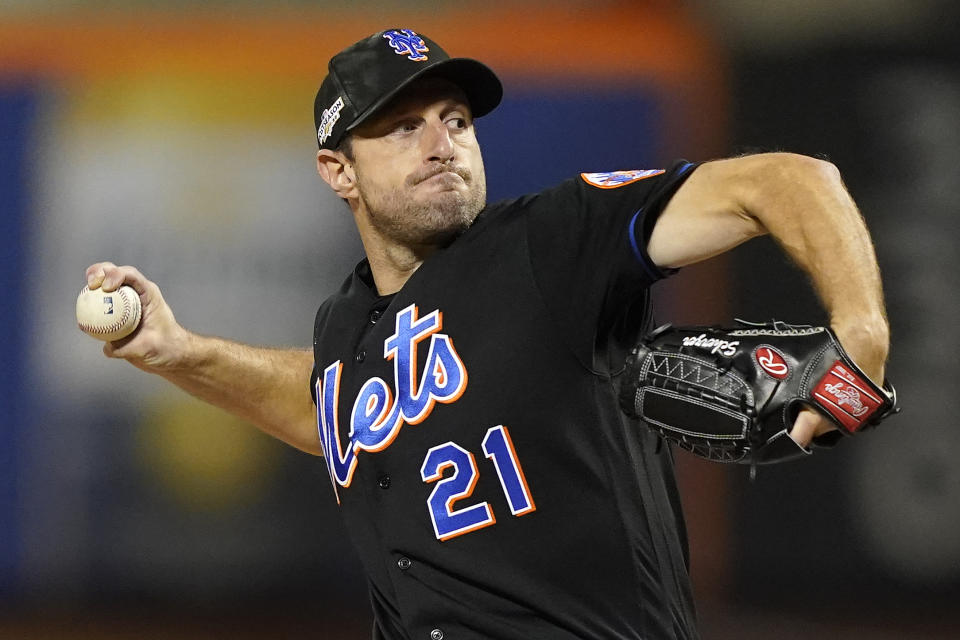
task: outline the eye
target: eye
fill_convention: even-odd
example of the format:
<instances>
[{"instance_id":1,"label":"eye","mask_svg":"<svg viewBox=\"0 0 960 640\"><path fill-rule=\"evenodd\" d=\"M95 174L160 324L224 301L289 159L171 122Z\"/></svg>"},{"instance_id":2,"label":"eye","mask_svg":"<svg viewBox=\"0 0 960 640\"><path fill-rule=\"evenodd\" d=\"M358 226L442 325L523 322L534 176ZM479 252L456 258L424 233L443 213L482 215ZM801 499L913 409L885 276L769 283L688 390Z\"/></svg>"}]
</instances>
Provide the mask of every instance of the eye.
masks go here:
<instances>
[{"instance_id":1,"label":"eye","mask_svg":"<svg viewBox=\"0 0 960 640\"><path fill-rule=\"evenodd\" d=\"M454 129L459 130L463 130L467 128L468 124L466 118L459 116L453 116L447 120L448 126Z\"/></svg>"},{"instance_id":2,"label":"eye","mask_svg":"<svg viewBox=\"0 0 960 640\"><path fill-rule=\"evenodd\" d=\"M393 127L392 131L398 133L410 133L416 131L417 127L417 123L411 120L405 120L397 123Z\"/></svg>"}]
</instances>

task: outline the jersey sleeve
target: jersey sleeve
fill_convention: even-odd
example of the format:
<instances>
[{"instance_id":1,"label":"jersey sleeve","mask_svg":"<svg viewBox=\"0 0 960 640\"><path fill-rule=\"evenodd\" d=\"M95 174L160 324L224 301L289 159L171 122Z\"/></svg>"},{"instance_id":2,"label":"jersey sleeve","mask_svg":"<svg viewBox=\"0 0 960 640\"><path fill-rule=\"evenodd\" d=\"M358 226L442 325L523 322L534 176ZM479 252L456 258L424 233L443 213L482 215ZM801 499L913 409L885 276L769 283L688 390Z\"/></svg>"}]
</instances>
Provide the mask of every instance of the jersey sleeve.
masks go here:
<instances>
[{"instance_id":1,"label":"jersey sleeve","mask_svg":"<svg viewBox=\"0 0 960 640\"><path fill-rule=\"evenodd\" d=\"M670 198L696 168L692 163L681 161L669 169L585 173L542 195L543 199L529 212L527 233L532 267L538 288L549 311L578 355L589 366L594 366L593 349L600 335L615 323L622 322L626 308L641 300L652 283L675 271L660 269L647 255L647 242L657 218Z\"/></svg>"}]
</instances>

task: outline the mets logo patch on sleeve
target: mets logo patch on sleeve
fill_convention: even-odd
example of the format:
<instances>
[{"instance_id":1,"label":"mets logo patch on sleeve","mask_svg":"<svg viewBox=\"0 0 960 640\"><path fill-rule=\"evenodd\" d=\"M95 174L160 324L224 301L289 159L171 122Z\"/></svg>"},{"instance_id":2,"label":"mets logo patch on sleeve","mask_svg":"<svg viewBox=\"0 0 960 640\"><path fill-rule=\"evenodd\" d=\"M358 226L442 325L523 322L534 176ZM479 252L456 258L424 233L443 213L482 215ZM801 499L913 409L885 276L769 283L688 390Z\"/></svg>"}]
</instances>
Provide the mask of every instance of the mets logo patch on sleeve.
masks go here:
<instances>
[{"instance_id":1,"label":"mets logo patch on sleeve","mask_svg":"<svg viewBox=\"0 0 960 640\"><path fill-rule=\"evenodd\" d=\"M581 178L590 185L600 188L615 188L664 173L665 169L659 169L655 170L626 170L592 173L581 173Z\"/></svg>"}]
</instances>

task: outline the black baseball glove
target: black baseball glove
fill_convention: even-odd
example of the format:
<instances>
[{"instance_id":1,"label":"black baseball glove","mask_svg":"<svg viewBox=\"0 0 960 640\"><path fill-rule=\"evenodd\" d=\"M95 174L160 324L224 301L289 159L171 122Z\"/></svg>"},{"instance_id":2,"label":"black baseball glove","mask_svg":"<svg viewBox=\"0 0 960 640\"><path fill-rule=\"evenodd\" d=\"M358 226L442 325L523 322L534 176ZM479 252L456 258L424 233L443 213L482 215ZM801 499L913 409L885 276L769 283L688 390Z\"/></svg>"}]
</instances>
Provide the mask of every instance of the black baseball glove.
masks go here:
<instances>
[{"instance_id":1,"label":"black baseball glove","mask_svg":"<svg viewBox=\"0 0 960 640\"><path fill-rule=\"evenodd\" d=\"M759 464L780 462L810 454L812 450L798 445L788 434L801 407L809 406L823 413L839 428L814 440L815 445L831 446L844 435L850 435L873 426L898 410L895 391L888 382L880 389L850 360L830 328L780 323L755 324L738 320L737 328L662 326L646 336L628 357L621 388L620 405L628 415L639 418L668 440L700 456L714 461Z\"/></svg>"}]
</instances>

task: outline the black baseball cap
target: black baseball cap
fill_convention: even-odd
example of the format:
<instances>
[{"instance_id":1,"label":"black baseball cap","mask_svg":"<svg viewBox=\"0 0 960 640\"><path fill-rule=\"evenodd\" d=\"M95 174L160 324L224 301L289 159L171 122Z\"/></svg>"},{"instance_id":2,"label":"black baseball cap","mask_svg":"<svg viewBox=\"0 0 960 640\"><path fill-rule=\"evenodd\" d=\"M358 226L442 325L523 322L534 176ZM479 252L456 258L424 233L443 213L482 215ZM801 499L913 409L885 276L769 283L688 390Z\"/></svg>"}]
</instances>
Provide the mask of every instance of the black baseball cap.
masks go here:
<instances>
[{"instance_id":1,"label":"black baseball cap","mask_svg":"<svg viewBox=\"0 0 960 640\"><path fill-rule=\"evenodd\" d=\"M319 148L335 149L349 130L357 126L383 106L400 91L416 79L424 77L441 77L454 83L465 92L475 118L492 111L501 102L502 85L492 70L478 61L467 58L452 58L434 41L409 29L391 29L374 34L348 47L330 59L328 73L321 85L315 99L314 112Z\"/></svg>"}]
</instances>

